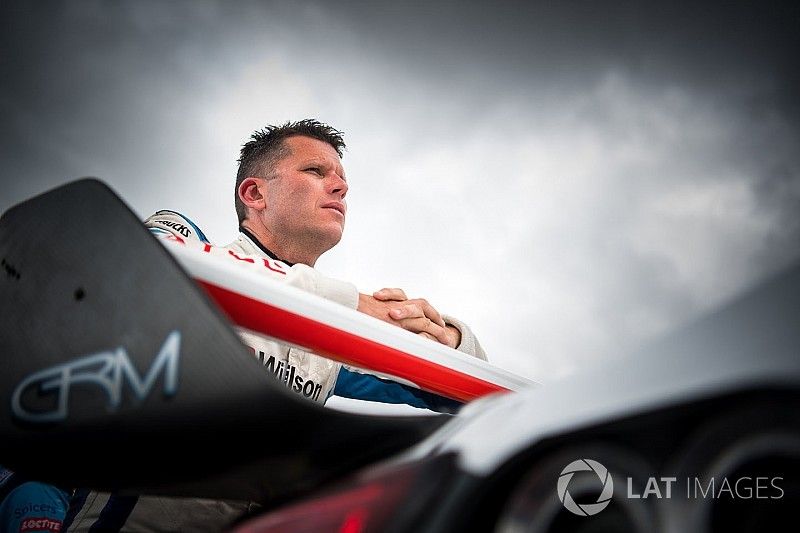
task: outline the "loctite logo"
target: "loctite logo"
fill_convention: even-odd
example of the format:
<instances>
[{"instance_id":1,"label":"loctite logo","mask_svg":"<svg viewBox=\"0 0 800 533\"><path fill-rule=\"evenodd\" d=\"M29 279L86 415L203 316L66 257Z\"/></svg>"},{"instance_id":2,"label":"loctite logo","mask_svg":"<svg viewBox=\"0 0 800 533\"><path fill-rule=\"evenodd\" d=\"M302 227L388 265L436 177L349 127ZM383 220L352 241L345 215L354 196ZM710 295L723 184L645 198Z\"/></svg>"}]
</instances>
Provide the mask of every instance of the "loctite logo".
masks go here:
<instances>
[{"instance_id":1,"label":"loctite logo","mask_svg":"<svg viewBox=\"0 0 800 533\"><path fill-rule=\"evenodd\" d=\"M19 532L34 531L43 531L56 533L62 531L62 522L58 520L54 520L50 518L42 517L34 517L23 520L20 524Z\"/></svg>"}]
</instances>

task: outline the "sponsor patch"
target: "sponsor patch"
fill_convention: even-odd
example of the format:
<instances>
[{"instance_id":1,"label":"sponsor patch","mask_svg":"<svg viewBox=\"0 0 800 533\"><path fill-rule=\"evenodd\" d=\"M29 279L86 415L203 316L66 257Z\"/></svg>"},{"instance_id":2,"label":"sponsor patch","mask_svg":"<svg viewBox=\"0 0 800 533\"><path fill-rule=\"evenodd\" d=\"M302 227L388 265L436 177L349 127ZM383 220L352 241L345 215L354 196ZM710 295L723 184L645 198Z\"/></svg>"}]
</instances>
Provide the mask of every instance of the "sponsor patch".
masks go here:
<instances>
[{"instance_id":1,"label":"sponsor patch","mask_svg":"<svg viewBox=\"0 0 800 533\"><path fill-rule=\"evenodd\" d=\"M172 229L177 232L181 234L182 236L187 238L191 236L192 232L187 226L181 223L172 221L156 219L153 222Z\"/></svg>"},{"instance_id":2,"label":"sponsor patch","mask_svg":"<svg viewBox=\"0 0 800 533\"><path fill-rule=\"evenodd\" d=\"M177 392L181 333L175 330L168 335L145 377L140 376L123 346L115 349L89 355L30 374L19 383L12 394L12 412L16 419L31 423L46 423L65 420L69 414L70 388L92 386L101 389L107 396L106 409L110 412L116 412L120 407L122 400L122 391L125 384L131 389L137 402L141 402L155 389L158 376L163 375L164 397L173 397ZM45 407L26 404L26 396L29 400L46 398Z\"/></svg>"},{"instance_id":3,"label":"sponsor patch","mask_svg":"<svg viewBox=\"0 0 800 533\"><path fill-rule=\"evenodd\" d=\"M275 356L270 356L265 360L266 355L263 351L259 351L258 354L259 361L283 383L289 389L306 397L315 401L319 399L322 389L322 385L300 375L296 366L287 363L283 361L277 361Z\"/></svg>"},{"instance_id":4,"label":"sponsor patch","mask_svg":"<svg viewBox=\"0 0 800 533\"><path fill-rule=\"evenodd\" d=\"M57 533L62 530L62 522L63 521L45 517L30 517L32 518L27 518L21 521L20 525L19 532L52 532Z\"/></svg>"}]
</instances>

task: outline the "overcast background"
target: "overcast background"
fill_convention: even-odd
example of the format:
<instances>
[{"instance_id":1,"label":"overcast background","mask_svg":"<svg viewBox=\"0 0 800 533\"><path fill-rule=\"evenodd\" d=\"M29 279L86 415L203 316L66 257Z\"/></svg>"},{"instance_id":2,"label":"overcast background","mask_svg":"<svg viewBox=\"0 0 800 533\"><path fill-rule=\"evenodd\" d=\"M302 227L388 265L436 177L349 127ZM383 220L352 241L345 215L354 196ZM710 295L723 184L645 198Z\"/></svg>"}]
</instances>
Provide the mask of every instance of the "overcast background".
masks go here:
<instances>
[{"instance_id":1,"label":"overcast background","mask_svg":"<svg viewBox=\"0 0 800 533\"><path fill-rule=\"evenodd\" d=\"M362 292L395 285L472 324L495 365L544 382L623 353L718 304L800 256L799 7L735 4L640 7L638 3L556 2L546 4L432 1L382 6L373 2L3 2L0 38L0 172L0 209L80 176L97 176L109 183L142 218L164 207L189 215L218 244L228 243L237 233L232 193L238 150L255 128L313 116L344 131L349 148L344 158L351 188L345 239L317 263L323 273L355 282Z\"/></svg>"}]
</instances>

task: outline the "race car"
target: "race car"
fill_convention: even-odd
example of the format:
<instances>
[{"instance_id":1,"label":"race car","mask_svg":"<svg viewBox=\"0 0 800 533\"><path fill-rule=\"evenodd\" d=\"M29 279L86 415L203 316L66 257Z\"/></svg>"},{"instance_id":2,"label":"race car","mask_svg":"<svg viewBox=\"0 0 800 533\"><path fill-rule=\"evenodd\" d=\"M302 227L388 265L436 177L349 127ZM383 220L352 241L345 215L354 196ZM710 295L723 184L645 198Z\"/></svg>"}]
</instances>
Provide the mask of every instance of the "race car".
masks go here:
<instances>
[{"instance_id":1,"label":"race car","mask_svg":"<svg viewBox=\"0 0 800 533\"><path fill-rule=\"evenodd\" d=\"M0 462L29 477L63 485L151 494L251 499L264 503L260 513L233 527L237 532L320 531L771 531L791 525L800 489L800 266L788 269L703 318L630 355L546 386L529 387L478 362L475 367L459 366L458 357L383 336L382 327L358 324L293 307L291 294L280 294L275 302L258 290L251 300L279 310L273 323L255 324L290 342L354 363L368 364L369 347L420 359L423 377L394 368L399 378L436 390L435 376L452 363L451 381L440 392L472 400L457 416L383 417L339 412L299 399L259 367L231 329L236 305L227 307L185 255L173 256L145 230L132 212L105 186L92 180L70 184L10 209L0 221L0 255L2 259L0 349L5 360L0 382ZM309 314L303 328L278 331L287 322L281 312ZM331 347L325 327L352 333L343 346Z\"/></svg>"}]
</instances>

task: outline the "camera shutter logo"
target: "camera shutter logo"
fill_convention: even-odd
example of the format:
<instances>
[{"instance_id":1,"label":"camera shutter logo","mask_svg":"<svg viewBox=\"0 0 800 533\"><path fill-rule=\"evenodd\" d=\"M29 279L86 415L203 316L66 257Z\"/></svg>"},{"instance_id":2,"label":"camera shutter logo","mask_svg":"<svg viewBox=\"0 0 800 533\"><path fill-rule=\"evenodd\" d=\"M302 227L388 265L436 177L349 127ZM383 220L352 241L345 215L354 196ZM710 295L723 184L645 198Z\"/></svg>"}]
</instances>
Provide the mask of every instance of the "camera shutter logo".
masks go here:
<instances>
[{"instance_id":1,"label":"camera shutter logo","mask_svg":"<svg viewBox=\"0 0 800 533\"><path fill-rule=\"evenodd\" d=\"M613 492L613 480L607 469L603 465L596 461L589 459L579 459L569 464L562 470L557 483L557 488L558 496L565 508L576 515L585 516L591 516L596 514L603 510L610 503ZM580 471L593 471L598 477L603 487L601 492L596 502L592 504L579 504L574 501L568 490L568 486L574 474Z\"/></svg>"}]
</instances>

